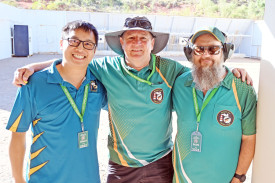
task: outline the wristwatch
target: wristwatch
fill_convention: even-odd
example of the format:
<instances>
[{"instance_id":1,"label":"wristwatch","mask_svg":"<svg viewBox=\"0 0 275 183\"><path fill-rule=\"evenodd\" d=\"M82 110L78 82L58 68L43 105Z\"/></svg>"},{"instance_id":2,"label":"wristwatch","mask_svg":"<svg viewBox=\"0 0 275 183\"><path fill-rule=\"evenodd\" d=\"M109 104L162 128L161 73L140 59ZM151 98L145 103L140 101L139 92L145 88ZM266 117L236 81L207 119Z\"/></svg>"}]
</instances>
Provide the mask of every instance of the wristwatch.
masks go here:
<instances>
[{"instance_id":1,"label":"wristwatch","mask_svg":"<svg viewBox=\"0 0 275 183\"><path fill-rule=\"evenodd\" d=\"M246 179L246 175L244 174L240 175L235 173L234 176L236 178L240 180L240 182L244 182Z\"/></svg>"}]
</instances>

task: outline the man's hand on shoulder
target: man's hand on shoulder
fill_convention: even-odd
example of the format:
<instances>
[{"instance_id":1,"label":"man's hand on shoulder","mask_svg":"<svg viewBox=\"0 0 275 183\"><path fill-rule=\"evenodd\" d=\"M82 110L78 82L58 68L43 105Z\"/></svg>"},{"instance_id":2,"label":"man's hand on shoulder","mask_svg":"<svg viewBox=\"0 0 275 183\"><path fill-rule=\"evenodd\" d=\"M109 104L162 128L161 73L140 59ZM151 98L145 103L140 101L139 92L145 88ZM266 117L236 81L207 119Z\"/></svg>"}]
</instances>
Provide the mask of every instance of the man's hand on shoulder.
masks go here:
<instances>
[{"instance_id":1,"label":"man's hand on shoulder","mask_svg":"<svg viewBox=\"0 0 275 183\"><path fill-rule=\"evenodd\" d=\"M23 85L26 85L30 76L35 72L39 71L45 68L50 66L54 61L54 60L58 60L57 59L53 59L51 60L35 63L33 63L25 66L21 68L18 68L14 73L14 77L13 82L12 82L15 86L20 87Z\"/></svg>"},{"instance_id":2,"label":"man's hand on shoulder","mask_svg":"<svg viewBox=\"0 0 275 183\"><path fill-rule=\"evenodd\" d=\"M34 69L31 67L21 67L23 68L18 68L14 73L14 75L13 82L12 82L15 86L20 87L23 85L26 85L28 82L29 77L34 73Z\"/></svg>"},{"instance_id":3,"label":"man's hand on shoulder","mask_svg":"<svg viewBox=\"0 0 275 183\"><path fill-rule=\"evenodd\" d=\"M245 69L239 68L234 68L232 71L232 73L236 76L234 77L241 78L242 82L245 82L245 80L247 84L253 86L253 81L252 79Z\"/></svg>"}]
</instances>

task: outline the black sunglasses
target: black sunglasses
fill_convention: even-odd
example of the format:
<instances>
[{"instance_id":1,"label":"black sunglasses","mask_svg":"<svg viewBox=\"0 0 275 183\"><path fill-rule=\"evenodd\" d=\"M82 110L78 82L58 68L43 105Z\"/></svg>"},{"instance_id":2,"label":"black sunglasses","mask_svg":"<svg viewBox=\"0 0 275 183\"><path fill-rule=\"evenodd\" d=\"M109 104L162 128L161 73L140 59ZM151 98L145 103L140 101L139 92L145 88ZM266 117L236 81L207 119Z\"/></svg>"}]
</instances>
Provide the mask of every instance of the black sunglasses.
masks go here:
<instances>
[{"instance_id":1,"label":"black sunglasses","mask_svg":"<svg viewBox=\"0 0 275 183\"><path fill-rule=\"evenodd\" d=\"M145 29L149 29L152 30L152 27L150 21L146 20L142 18L141 19L131 18L127 18L125 21L125 22L124 26L127 27L131 28L138 27Z\"/></svg>"},{"instance_id":2,"label":"black sunglasses","mask_svg":"<svg viewBox=\"0 0 275 183\"><path fill-rule=\"evenodd\" d=\"M216 45L214 46L194 46L193 48L193 52L194 54L200 56L198 55L203 55L207 49L207 52L211 55L217 55L221 52L219 51L224 47L221 45Z\"/></svg>"}]
</instances>

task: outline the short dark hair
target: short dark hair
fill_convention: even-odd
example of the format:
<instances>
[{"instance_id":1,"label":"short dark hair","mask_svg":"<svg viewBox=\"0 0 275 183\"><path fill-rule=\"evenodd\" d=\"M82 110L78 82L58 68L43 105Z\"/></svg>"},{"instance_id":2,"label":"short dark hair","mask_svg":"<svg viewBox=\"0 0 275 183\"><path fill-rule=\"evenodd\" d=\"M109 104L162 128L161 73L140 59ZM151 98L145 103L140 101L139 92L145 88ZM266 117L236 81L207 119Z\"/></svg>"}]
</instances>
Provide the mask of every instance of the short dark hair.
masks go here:
<instances>
[{"instance_id":1,"label":"short dark hair","mask_svg":"<svg viewBox=\"0 0 275 183\"><path fill-rule=\"evenodd\" d=\"M78 20L74 21L68 23L63 27L62 32L62 39L66 39L67 38L66 36L71 32L69 31L73 31L77 29L81 29L85 31L86 32L93 32L93 35L94 33L96 43L94 44L98 45L98 32L94 25L86 21Z\"/></svg>"}]
</instances>

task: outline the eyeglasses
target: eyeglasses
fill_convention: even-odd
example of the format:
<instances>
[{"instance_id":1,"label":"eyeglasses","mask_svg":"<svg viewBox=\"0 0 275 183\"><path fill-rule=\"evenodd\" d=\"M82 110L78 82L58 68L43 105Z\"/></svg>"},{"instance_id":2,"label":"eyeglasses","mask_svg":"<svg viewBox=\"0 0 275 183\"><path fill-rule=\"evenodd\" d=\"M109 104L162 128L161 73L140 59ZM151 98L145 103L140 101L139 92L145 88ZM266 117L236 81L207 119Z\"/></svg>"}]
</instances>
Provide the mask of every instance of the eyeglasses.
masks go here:
<instances>
[{"instance_id":1,"label":"eyeglasses","mask_svg":"<svg viewBox=\"0 0 275 183\"><path fill-rule=\"evenodd\" d=\"M131 28L138 27L145 29L149 29L152 30L152 27L150 21L147 20L142 17L139 18L141 19L133 18L127 18L125 21L125 22L124 26L127 27Z\"/></svg>"},{"instance_id":2,"label":"eyeglasses","mask_svg":"<svg viewBox=\"0 0 275 183\"><path fill-rule=\"evenodd\" d=\"M78 47L80 44L81 43L82 43L84 48L88 50L94 50L96 48L96 44L90 41L82 41L77 39L68 38L64 40L67 40L69 45L74 47Z\"/></svg>"},{"instance_id":3,"label":"eyeglasses","mask_svg":"<svg viewBox=\"0 0 275 183\"><path fill-rule=\"evenodd\" d=\"M210 55L218 55L220 52L221 48L223 48L223 46L222 45L219 45L215 46L194 46L193 49L194 54L200 56L198 55L203 55L205 52L206 49L207 51Z\"/></svg>"}]
</instances>

